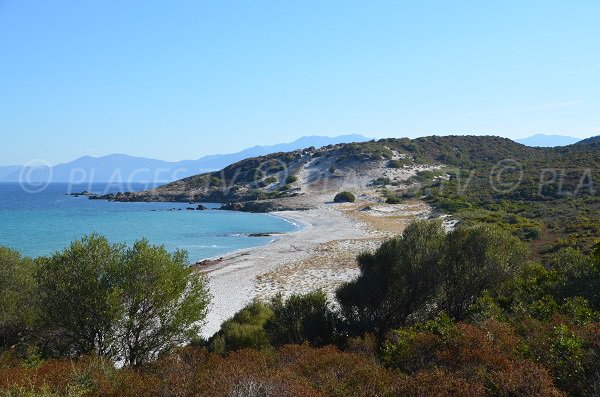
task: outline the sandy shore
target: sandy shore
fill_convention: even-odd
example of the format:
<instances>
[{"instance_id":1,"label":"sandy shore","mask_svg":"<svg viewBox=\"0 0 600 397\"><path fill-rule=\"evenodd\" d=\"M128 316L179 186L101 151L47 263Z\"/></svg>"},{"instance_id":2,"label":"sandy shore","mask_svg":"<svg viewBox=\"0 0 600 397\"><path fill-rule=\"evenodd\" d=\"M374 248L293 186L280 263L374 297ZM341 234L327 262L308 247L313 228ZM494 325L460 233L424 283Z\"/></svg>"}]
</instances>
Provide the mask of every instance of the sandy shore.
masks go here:
<instances>
[{"instance_id":1,"label":"sandy shore","mask_svg":"<svg viewBox=\"0 0 600 397\"><path fill-rule=\"evenodd\" d=\"M304 226L301 230L281 235L274 241L266 245L228 254L201 269L209 276L210 289L213 297L203 334L206 338L218 331L222 322L229 318L255 298L268 299L278 293L287 295L321 289L332 297L337 286L356 277L359 273L355 259L358 252L375 249L383 239L399 233L415 213L427 213L428 209L419 204L414 209L403 206L394 206L387 213L388 227L381 227L382 216L376 209L364 211L365 203L351 204L320 204L317 208L303 211L282 211L275 214Z\"/></svg>"},{"instance_id":2,"label":"sandy shore","mask_svg":"<svg viewBox=\"0 0 600 397\"><path fill-rule=\"evenodd\" d=\"M218 331L222 322L230 317L256 297L268 298L279 292L286 294L291 292L287 286L270 283L264 279L265 275L274 275L278 269L305 261L314 256L317 248L322 244L334 241L368 238L370 234L364 226L348 217L335 205L325 205L319 208L303 211L279 211L277 215L298 223L304 227L300 230L282 235L274 241L266 245L236 252L225 256L217 263L203 269L209 277L210 289L213 296L206 325L203 329L204 336L209 336ZM352 274L342 278L347 279L356 275ZM299 288L299 293L307 288Z\"/></svg>"}]
</instances>

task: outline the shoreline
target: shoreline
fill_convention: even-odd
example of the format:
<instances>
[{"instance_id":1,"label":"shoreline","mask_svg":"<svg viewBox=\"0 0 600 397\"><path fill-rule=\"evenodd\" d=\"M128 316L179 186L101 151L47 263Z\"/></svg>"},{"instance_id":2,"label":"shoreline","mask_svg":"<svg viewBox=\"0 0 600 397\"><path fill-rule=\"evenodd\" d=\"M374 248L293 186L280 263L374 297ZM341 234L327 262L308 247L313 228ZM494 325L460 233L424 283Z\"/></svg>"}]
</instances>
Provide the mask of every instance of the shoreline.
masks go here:
<instances>
[{"instance_id":1,"label":"shoreline","mask_svg":"<svg viewBox=\"0 0 600 397\"><path fill-rule=\"evenodd\" d=\"M219 330L222 322L230 318L239 310L256 298L268 299L278 292L288 295L298 289L302 292L308 292L303 285L277 285L268 278L282 270L289 271L289 267L301 269L304 263L319 255L319 246L336 241L347 241L373 238L372 234L359 222L350 218L340 210L338 204L326 204L313 209L285 211L269 214L297 224L301 229L282 234L267 244L239 250L220 256L217 263L195 267L208 277L210 290L213 297L202 333L203 337L210 337ZM354 277L354 274L348 274L345 278Z\"/></svg>"}]
</instances>

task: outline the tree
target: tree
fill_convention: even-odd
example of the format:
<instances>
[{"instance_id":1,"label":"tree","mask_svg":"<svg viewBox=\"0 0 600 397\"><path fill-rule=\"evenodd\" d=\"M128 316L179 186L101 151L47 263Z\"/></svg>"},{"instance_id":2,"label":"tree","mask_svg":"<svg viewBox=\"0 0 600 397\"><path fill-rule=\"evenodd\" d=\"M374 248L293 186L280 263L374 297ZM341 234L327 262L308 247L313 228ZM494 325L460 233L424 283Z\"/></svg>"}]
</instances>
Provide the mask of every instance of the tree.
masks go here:
<instances>
[{"instance_id":1,"label":"tree","mask_svg":"<svg viewBox=\"0 0 600 397\"><path fill-rule=\"evenodd\" d=\"M36 278L39 285L40 311L45 327L58 337L54 340L60 354L79 355L93 352L99 355L113 355L115 344L115 325L120 313L120 299L117 288L119 283L115 276L118 268L124 265L125 255L125 245L110 244L106 238L93 234L73 243L62 252L57 253L48 258L40 258L37 262Z\"/></svg>"},{"instance_id":2,"label":"tree","mask_svg":"<svg viewBox=\"0 0 600 397\"><path fill-rule=\"evenodd\" d=\"M186 252L178 250L171 254L162 246L151 246L146 239L137 242L127 251L124 265L119 271L119 289L122 313L117 324L119 351L129 366L136 366L155 358L160 354L186 342L197 336L207 312L209 295L205 278L188 266Z\"/></svg>"},{"instance_id":3,"label":"tree","mask_svg":"<svg viewBox=\"0 0 600 397\"><path fill-rule=\"evenodd\" d=\"M56 336L56 353L77 356L92 352L96 354L122 360L128 365L135 366L145 362L181 343L185 342L196 336L206 314L209 298L205 277L194 272L187 264L187 254L181 250L170 254L163 246L152 246L145 240L137 241L130 249L122 244L110 244L106 238L96 235L91 235L73 243L69 248L48 258L39 258L36 276L39 286L40 307L46 330Z\"/></svg>"},{"instance_id":4,"label":"tree","mask_svg":"<svg viewBox=\"0 0 600 397\"><path fill-rule=\"evenodd\" d=\"M493 292L499 285L522 269L526 262L526 247L520 240L497 227L490 225L480 225L472 227L460 227L447 234L445 254L442 271L443 277L442 286L444 298L444 305L448 315L457 320L461 320L470 305L486 290Z\"/></svg>"},{"instance_id":5,"label":"tree","mask_svg":"<svg viewBox=\"0 0 600 397\"><path fill-rule=\"evenodd\" d=\"M368 332L374 332L380 341L389 329L397 328L405 324L408 317L423 307L437 293L446 234L440 221L415 221L406 228L401 237L386 241L373 253L364 253L357 257L361 275L355 280L340 287L336 294L341 307L341 312L348 324L350 332L358 335Z\"/></svg>"},{"instance_id":6,"label":"tree","mask_svg":"<svg viewBox=\"0 0 600 397\"><path fill-rule=\"evenodd\" d=\"M27 258L22 258L19 253L6 247L0 247L0 354L6 349L19 342L24 335L31 329L36 318L35 304L34 299L35 283L33 277L32 261Z\"/></svg>"},{"instance_id":7,"label":"tree","mask_svg":"<svg viewBox=\"0 0 600 397\"><path fill-rule=\"evenodd\" d=\"M286 300L279 294L271 300L271 308L274 314L266 321L265 328L273 346L281 346L287 344L300 344L307 342L315 346L323 346L332 343L334 336L334 321L333 314L327 304L327 298L323 292L319 291L301 295L292 295Z\"/></svg>"},{"instance_id":8,"label":"tree","mask_svg":"<svg viewBox=\"0 0 600 397\"><path fill-rule=\"evenodd\" d=\"M600 270L596 261L597 249L588 256L576 249L572 248L564 248L549 257L549 265L556 276L556 284L554 288L553 295L560 299L577 296L581 296L587 299L595 310L600 310Z\"/></svg>"}]
</instances>

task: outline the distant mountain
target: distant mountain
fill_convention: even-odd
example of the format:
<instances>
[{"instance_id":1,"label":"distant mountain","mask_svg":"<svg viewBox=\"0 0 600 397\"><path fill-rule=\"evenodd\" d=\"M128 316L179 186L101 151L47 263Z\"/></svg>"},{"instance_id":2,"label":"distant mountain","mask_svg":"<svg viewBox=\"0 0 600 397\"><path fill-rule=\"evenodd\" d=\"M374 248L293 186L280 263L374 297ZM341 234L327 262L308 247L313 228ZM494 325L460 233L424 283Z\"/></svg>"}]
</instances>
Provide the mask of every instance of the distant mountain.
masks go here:
<instances>
[{"instance_id":1,"label":"distant mountain","mask_svg":"<svg viewBox=\"0 0 600 397\"><path fill-rule=\"evenodd\" d=\"M535 147L550 147L565 146L573 144L581 140L580 139L568 136L554 135L537 134L532 136L521 139L515 140L515 142L528 146Z\"/></svg>"},{"instance_id":2,"label":"distant mountain","mask_svg":"<svg viewBox=\"0 0 600 397\"><path fill-rule=\"evenodd\" d=\"M8 176L18 171L23 167L20 166L0 166L0 181L1 181Z\"/></svg>"},{"instance_id":3,"label":"distant mountain","mask_svg":"<svg viewBox=\"0 0 600 397\"><path fill-rule=\"evenodd\" d=\"M95 157L85 156L68 163L59 164L50 168L25 168L17 166L0 167L0 181L16 182L22 179L31 182L44 182L50 180L54 182L113 182L117 183L130 182L147 182L160 183L169 182L196 174L218 170L243 159L279 152L288 152L313 146L318 147L341 143L360 142L368 141L370 139L360 135L353 134L334 137L314 136L303 137L293 142L266 146L255 146L236 153L204 156L196 160L188 160L173 162L131 156L123 154L113 154L101 157Z\"/></svg>"}]
</instances>

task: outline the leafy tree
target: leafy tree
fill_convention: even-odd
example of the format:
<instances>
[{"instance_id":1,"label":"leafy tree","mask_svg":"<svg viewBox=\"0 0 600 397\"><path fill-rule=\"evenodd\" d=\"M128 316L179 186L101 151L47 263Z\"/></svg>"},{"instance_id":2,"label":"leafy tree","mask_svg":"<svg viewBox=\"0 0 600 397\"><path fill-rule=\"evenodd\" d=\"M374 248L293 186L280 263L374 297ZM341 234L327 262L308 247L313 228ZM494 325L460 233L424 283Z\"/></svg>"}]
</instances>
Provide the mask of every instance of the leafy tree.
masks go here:
<instances>
[{"instance_id":1,"label":"leafy tree","mask_svg":"<svg viewBox=\"0 0 600 397\"><path fill-rule=\"evenodd\" d=\"M446 255L444 259L442 273L442 284L445 309L451 317L459 320L463 318L466 311L486 289L492 292L506 280L514 275L525 265L527 248L515 237L497 227L490 225L479 225L472 227L459 227L448 234L446 238Z\"/></svg>"},{"instance_id":2,"label":"leafy tree","mask_svg":"<svg viewBox=\"0 0 600 397\"><path fill-rule=\"evenodd\" d=\"M585 255L579 250L572 248L564 248L549 257L549 266L556 274L556 286L553 292L556 297L560 299L577 296L581 296L588 300L595 310L600 310L600 272L594 261L594 255L589 256Z\"/></svg>"},{"instance_id":3,"label":"leafy tree","mask_svg":"<svg viewBox=\"0 0 600 397\"><path fill-rule=\"evenodd\" d=\"M0 352L20 341L27 331L31 329L36 318L35 304L34 300L35 282L33 278L32 260L22 257L19 253L6 247L0 247Z\"/></svg>"},{"instance_id":4,"label":"leafy tree","mask_svg":"<svg viewBox=\"0 0 600 397\"><path fill-rule=\"evenodd\" d=\"M286 300L279 294L271 300L271 308L274 315L268 319L265 325L265 329L273 345L278 346L289 344L299 344L308 342L315 346L322 346L332 343L334 332L334 321L333 314L327 304L327 298L323 292L318 291L302 295L292 295Z\"/></svg>"},{"instance_id":5,"label":"leafy tree","mask_svg":"<svg viewBox=\"0 0 600 397\"><path fill-rule=\"evenodd\" d=\"M134 366L145 362L181 343L185 342L196 336L206 314L209 297L205 279L187 266L187 255L182 250L170 254L163 246L152 246L145 240L138 241L129 249L123 244L110 244L105 237L91 235L73 243L69 248L48 258L39 258L36 274L39 286L40 305L46 331L58 336L55 346L57 353L77 356L92 352L96 354L123 360L127 365Z\"/></svg>"},{"instance_id":6,"label":"leafy tree","mask_svg":"<svg viewBox=\"0 0 600 397\"><path fill-rule=\"evenodd\" d=\"M153 359L161 353L186 342L197 336L207 312L209 295L205 279L188 266L187 253L180 250L170 253L162 246L151 246L147 240L139 240L127 251L124 264L118 271L118 291L120 295L121 315L117 324L119 351L129 366L135 366Z\"/></svg>"},{"instance_id":7,"label":"leafy tree","mask_svg":"<svg viewBox=\"0 0 600 397\"><path fill-rule=\"evenodd\" d=\"M440 221L415 221L406 228L401 237L385 241L374 253L366 252L357 257L361 275L355 280L340 287L337 292L337 298L341 307L341 313L348 323L351 333L360 334L373 331L381 339L388 330L404 325L408 317L424 307L437 293L446 234Z\"/></svg>"},{"instance_id":8,"label":"leafy tree","mask_svg":"<svg viewBox=\"0 0 600 397\"><path fill-rule=\"evenodd\" d=\"M111 355L115 353L115 325L120 313L120 297L118 291L119 284L116 275L117 269L123 266L126 254L124 245L111 245L106 238L94 234L73 243L66 249L47 258L40 258L37 262L36 276L38 283L42 318L47 329L59 337L54 341L61 354L79 355L93 352L99 355Z\"/></svg>"}]
</instances>

